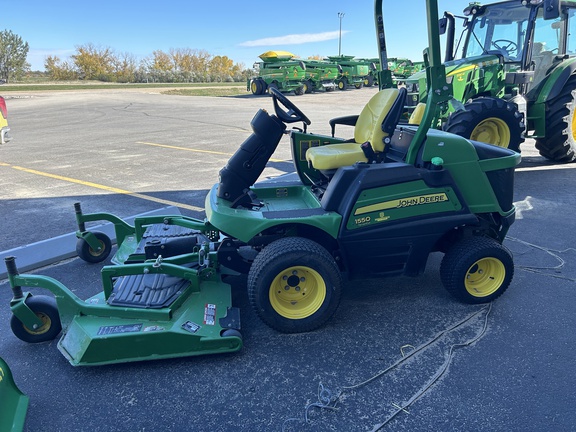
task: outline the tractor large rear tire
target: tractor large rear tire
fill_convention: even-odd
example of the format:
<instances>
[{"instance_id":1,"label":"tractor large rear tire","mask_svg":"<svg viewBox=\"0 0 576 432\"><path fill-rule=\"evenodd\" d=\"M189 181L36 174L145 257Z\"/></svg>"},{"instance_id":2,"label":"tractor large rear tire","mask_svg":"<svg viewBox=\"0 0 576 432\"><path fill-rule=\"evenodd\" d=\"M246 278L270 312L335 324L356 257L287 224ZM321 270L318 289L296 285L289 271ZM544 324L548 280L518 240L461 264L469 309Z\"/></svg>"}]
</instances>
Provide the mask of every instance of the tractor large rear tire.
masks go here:
<instances>
[{"instance_id":1,"label":"tractor large rear tire","mask_svg":"<svg viewBox=\"0 0 576 432\"><path fill-rule=\"evenodd\" d=\"M465 109L457 111L451 114L443 128L446 131L472 140L479 141L501 147L508 148L516 152L520 152L520 145L524 140L523 134L524 130L523 116L519 111L517 105L499 98L485 97L480 97L464 104Z\"/></svg>"},{"instance_id":2,"label":"tractor large rear tire","mask_svg":"<svg viewBox=\"0 0 576 432\"><path fill-rule=\"evenodd\" d=\"M536 147L542 156L548 159L556 162L567 163L576 161L576 76L573 75L567 82L559 96L551 100L546 102L545 124L546 124L545 138L536 139Z\"/></svg>"},{"instance_id":3,"label":"tractor large rear tire","mask_svg":"<svg viewBox=\"0 0 576 432\"><path fill-rule=\"evenodd\" d=\"M325 324L332 316L339 305L342 289L342 280L340 271L334 259L327 250L312 240L298 237L288 237L274 241L263 249L256 257L250 269L247 282L249 301L260 318L269 326L283 333L297 333L311 331Z\"/></svg>"}]
</instances>

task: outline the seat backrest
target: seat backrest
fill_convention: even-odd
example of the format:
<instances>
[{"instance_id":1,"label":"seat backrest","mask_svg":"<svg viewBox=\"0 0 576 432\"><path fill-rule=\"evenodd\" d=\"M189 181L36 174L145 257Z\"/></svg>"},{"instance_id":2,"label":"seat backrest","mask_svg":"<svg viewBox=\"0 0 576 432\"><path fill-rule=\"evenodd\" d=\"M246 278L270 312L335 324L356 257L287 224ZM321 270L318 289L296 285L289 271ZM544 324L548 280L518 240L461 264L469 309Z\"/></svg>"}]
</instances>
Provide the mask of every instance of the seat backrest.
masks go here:
<instances>
[{"instance_id":1,"label":"seat backrest","mask_svg":"<svg viewBox=\"0 0 576 432\"><path fill-rule=\"evenodd\" d=\"M375 152L384 152L384 144L383 139L390 134L382 130L382 125L388 115L393 116L400 113L391 113L393 105L394 111L403 109L404 102L394 104L400 98L405 97L406 92L396 88L384 89L375 94L369 101L360 114L356 123L354 133L354 140L358 143L370 142Z\"/></svg>"},{"instance_id":2,"label":"seat backrest","mask_svg":"<svg viewBox=\"0 0 576 432\"><path fill-rule=\"evenodd\" d=\"M408 124L413 125L419 125L422 120L425 111L426 105L426 104L421 102L417 104L408 121Z\"/></svg>"}]
</instances>

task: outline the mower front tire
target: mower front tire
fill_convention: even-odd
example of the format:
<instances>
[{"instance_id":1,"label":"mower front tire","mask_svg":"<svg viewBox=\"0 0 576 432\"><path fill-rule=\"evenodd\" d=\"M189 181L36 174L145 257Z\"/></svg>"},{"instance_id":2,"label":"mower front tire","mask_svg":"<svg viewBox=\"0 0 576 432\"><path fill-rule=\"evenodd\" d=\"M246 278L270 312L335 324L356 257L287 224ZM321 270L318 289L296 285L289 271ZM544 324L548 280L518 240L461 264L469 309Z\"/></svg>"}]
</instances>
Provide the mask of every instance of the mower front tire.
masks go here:
<instances>
[{"instance_id":1,"label":"mower front tire","mask_svg":"<svg viewBox=\"0 0 576 432\"><path fill-rule=\"evenodd\" d=\"M55 339L62 330L61 322L56 302L54 298L47 296L40 295L36 296L32 296L26 299L26 304L37 316L44 323L39 327L35 329L27 328L14 314L11 319L11 328L15 336L21 340L30 343L39 343Z\"/></svg>"},{"instance_id":2,"label":"mower front tire","mask_svg":"<svg viewBox=\"0 0 576 432\"><path fill-rule=\"evenodd\" d=\"M248 294L251 305L259 316L268 326L284 333L298 333L312 331L325 324L332 316L339 305L342 289L342 280L340 271L334 259L327 250L312 240L298 237L286 237L273 242L257 255L248 274Z\"/></svg>"},{"instance_id":3,"label":"mower front tire","mask_svg":"<svg viewBox=\"0 0 576 432\"><path fill-rule=\"evenodd\" d=\"M440 275L444 286L453 296L464 303L473 304L487 303L502 295L510 285L514 272L514 266L511 252L505 247L492 238L482 237L471 237L460 241L451 246L443 258L440 269Z\"/></svg>"},{"instance_id":4,"label":"mower front tire","mask_svg":"<svg viewBox=\"0 0 576 432\"><path fill-rule=\"evenodd\" d=\"M83 260L90 263L98 263L103 261L109 256L112 247L112 243L109 237L104 233L95 231L93 234L97 239L100 245L100 250L94 250L88 243L85 239L81 238L77 239L76 249L78 256Z\"/></svg>"}]
</instances>

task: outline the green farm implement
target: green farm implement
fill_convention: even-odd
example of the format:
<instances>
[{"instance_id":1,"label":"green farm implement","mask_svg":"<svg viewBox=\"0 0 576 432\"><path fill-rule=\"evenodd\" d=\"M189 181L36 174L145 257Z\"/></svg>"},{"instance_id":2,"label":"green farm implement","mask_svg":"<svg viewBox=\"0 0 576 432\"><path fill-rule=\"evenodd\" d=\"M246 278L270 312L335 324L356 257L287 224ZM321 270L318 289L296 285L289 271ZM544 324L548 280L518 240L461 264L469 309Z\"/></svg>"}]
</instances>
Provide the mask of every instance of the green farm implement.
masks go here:
<instances>
[{"instance_id":1,"label":"green farm implement","mask_svg":"<svg viewBox=\"0 0 576 432\"><path fill-rule=\"evenodd\" d=\"M304 94L305 90L303 83L306 78L306 66L303 61L294 59L294 55L284 51L269 51L260 55L262 61L254 64L254 66L258 71L258 76L247 79L247 90L251 91L253 95L259 95L269 93L271 89L277 89L282 92L293 92L298 95Z\"/></svg>"},{"instance_id":2,"label":"green farm implement","mask_svg":"<svg viewBox=\"0 0 576 432\"><path fill-rule=\"evenodd\" d=\"M342 55L338 56L330 56L326 58L331 62L337 63L342 69L338 77L335 82L338 89L341 90L345 90L352 86L358 89L363 87L365 77L369 76L370 70L370 65L361 60L355 60L353 56L347 56Z\"/></svg>"}]
</instances>

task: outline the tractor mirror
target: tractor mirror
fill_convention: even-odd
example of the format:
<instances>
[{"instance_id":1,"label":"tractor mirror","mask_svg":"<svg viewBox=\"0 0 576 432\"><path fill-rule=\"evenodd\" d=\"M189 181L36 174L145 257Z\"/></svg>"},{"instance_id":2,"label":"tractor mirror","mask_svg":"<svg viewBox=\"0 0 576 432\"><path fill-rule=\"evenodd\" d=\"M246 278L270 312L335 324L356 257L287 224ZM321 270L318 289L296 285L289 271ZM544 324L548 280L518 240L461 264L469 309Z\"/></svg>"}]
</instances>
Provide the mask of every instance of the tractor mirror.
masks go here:
<instances>
[{"instance_id":1,"label":"tractor mirror","mask_svg":"<svg viewBox=\"0 0 576 432\"><path fill-rule=\"evenodd\" d=\"M555 19L559 17L560 13L559 0L544 0L543 3L543 16L545 20Z\"/></svg>"},{"instance_id":2,"label":"tractor mirror","mask_svg":"<svg viewBox=\"0 0 576 432\"><path fill-rule=\"evenodd\" d=\"M438 23L439 25L439 35L441 35L445 34L447 27L447 25L448 21L446 17L439 19Z\"/></svg>"}]
</instances>

